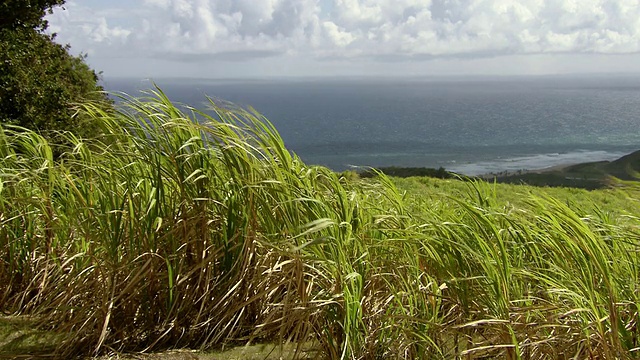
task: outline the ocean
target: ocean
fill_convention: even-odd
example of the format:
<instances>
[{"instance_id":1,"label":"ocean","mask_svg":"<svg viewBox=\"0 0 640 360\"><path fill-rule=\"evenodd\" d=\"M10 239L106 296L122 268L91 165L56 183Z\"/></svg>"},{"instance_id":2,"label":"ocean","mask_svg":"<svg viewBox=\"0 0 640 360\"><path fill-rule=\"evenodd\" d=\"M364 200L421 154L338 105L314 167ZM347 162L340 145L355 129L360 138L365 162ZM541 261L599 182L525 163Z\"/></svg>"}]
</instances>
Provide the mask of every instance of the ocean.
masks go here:
<instances>
[{"instance_id":1,"label":"ocean","mask_svg":"<svg viewBox=\"0 0 640 360\"><path fill-rule=\"evenodd\" d=\"M599 76L587 77L562 76L499 78L433 78L371 79L364 78L225 80L181 79L154 79L155 83L174 101L205 109L207 104L205 96L227 100L242 106L252 106L272 122L280 133L289 149L299 155L306 163L326 166L338 171L358 167L377 166L428 167L445 169L468 175L538 169L566 164L616 159L640 148L640 76ZM153 86L150 80L130 79L104 79L105 88L109 91L121 91L134 95Z\"/></svg>"}]
</instances>

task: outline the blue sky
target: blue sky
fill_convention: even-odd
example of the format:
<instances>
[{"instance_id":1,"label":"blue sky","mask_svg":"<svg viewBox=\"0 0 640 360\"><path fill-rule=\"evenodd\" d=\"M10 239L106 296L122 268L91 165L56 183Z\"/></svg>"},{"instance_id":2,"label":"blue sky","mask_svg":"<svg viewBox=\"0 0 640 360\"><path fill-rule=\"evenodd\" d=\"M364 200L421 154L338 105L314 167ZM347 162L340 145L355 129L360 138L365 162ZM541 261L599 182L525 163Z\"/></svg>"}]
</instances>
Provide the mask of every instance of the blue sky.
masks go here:
<instances>
[{"instance_id":1,"label":"blue sky","mask_svg":"<svg viewBox=\"0 0 640 360\"><path fill-rule=\"evenodd\" d=\"M73 52L89 54L88 63L108 77L128 76L143 77L191 76L217 78L236 77L324 76L518 75L525 74L598 73L640 73L640 2L635 0L218 0L85 0L68 2L49 16L50 30L58 34L58 41L71 44Z\"/></svg>"}]
</instances>

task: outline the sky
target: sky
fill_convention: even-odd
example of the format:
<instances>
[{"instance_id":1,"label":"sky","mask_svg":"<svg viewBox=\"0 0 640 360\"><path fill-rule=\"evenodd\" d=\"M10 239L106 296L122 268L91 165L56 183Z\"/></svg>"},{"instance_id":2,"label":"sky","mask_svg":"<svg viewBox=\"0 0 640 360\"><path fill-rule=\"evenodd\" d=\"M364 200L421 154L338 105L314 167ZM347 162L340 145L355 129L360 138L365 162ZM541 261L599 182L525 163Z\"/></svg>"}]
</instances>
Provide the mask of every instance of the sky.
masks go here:
<instances>
[{"instance_id":1,"label":"sky","mask_svg":"<svg viewBox=\"0 0 640 360\"><path fill-rule=\"evenodd\" d=\"M572 74L607 73L640 73L640 1L636 0L108 0L69 1L47 18L58 42L71 45L73 54L88 54L87 62L105 77L179 77L234 78L370 76L381 77Z\"/></svg>"}]
</instances>

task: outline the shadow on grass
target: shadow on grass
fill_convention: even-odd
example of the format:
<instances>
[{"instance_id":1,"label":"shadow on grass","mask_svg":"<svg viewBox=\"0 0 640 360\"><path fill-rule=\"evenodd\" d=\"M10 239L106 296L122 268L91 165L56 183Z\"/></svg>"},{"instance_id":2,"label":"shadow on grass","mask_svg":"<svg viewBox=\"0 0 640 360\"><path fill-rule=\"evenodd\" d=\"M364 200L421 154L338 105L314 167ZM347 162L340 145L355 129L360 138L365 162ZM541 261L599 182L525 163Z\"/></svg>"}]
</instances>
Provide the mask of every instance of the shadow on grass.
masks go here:
<instances>
[{"instance_id":1,"label":"shadow on grass","mask_svg":"<svg viewBox=\"0 0 640 360\"><path fill-rule=\"evenodd\" d=\"M36 320L26 317L0 316L0 358L24 359L43 358L54 358L53 353L59 336L53 333L36 329L35 325Z\"/></svg>"},{"instance_id":2,"label":"shadow on grass","mask_svg":"<svg viewBox=\"0 0 640 360\"><path fill-rule=\"evenodd\" d=\"M148 354L122 354L98 357L99 360L121 359L126 360L211 360L223 359L228 360L264 360L287 359L316 359L320 357L319 351L311 346L303 346L296 355L296 344L287 344L281 347L271 344L255 344L244 346L239 346L217 351L207 352L201 352L189 350L177 350ZM20 316L0 316L0 359L51 359L56 358L54 352L60 336L54 333L36 329L36 319Z\"/></svg>"}]
</instances>

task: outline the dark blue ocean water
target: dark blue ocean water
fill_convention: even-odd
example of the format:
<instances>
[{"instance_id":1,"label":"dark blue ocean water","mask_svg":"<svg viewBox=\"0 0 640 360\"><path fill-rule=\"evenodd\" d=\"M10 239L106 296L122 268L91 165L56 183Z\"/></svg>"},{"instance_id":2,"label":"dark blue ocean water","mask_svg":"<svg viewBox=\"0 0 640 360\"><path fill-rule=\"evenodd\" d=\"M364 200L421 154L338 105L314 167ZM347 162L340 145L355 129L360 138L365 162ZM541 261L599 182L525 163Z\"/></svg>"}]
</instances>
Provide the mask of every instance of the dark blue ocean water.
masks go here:
<instances>
[{"instance_id":1,"label":"dark blue ocean water","mask_svg":"<svg viewBox=\"0 0 640 360\"><path fill-rule=\"evenodd\" d=\"M228 100L240 105L250 105L262 113L276 126L288 147L308 163L324 165L339 171L354 166L390 166L441 167L470 175L508 170L537 169L563 164L614 159L640 148L640 77L600 76L591 78L564 77L483 79L377 79L279 80L234 80L158 79L154 80L173 100L201 108L206 108L205 95ZM132 79L107 79L104 86L111 91L122 91L132 94L152 86L151 81Z\"/></svg>"}]
</instances>

